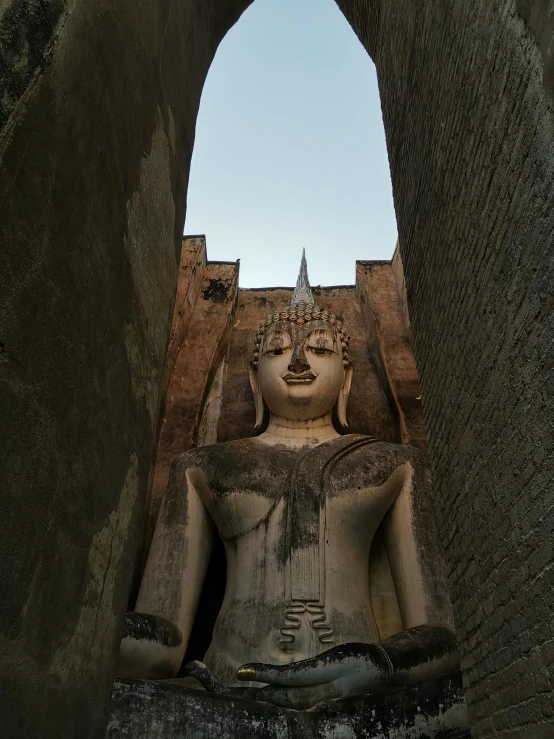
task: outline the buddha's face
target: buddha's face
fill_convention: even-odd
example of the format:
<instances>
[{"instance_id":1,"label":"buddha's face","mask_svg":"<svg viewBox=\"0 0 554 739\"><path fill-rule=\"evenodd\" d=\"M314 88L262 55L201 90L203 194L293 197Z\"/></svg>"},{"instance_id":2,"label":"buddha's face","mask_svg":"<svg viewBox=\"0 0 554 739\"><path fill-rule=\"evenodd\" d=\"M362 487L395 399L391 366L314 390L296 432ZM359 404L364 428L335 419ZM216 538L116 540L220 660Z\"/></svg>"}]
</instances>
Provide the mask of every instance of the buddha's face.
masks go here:
<instances>
[{"instance_id":1,"label":"buddha's face","mask_svg":"<svg viewBox=\"0 0 554 739\"><path fill-rule=\"evenodd\" d=\"M287 321L279 321L271 325L265 333L260 350L258 373L259 389L272 414L292 420L308 420L321 417L332 410L343 387L345 375L340 344L331 325L322 320L314 320L300 326Z\"/></svg>"}]
</instances>

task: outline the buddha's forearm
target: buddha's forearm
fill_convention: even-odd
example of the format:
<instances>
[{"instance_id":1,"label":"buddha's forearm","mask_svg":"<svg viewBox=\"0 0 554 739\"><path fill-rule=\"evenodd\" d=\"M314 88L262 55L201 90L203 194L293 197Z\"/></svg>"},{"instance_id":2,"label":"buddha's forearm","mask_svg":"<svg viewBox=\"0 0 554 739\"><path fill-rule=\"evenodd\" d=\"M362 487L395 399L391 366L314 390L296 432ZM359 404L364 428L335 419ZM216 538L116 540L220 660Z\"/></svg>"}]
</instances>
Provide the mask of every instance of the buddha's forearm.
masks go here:
<instances>
[{"instance_id":1,"label":"buddha's forearm","mask_svg":"<svg viewBox=\"0 0 554 739\"><path fill-rule=\"evenodd\" d=\"M185 647L181 632L175 624L161 617L137 612L128 612L126 616L117 668L117 674L122 676L158 679L174 677L177 673L181 664Z\"/></svg>"},{"instance_id":2,"label":"buddha's forearm","mask_svg":"<svg viewBox=\"0 0 554 739\"><path fill-rule=\"evenodd\" d=\"M435 625L422 625L394 635L379 644L389 660L394 683L405 685L432 678L460 667L455 634L447 627Z\"/></svg>"}]
</instances>

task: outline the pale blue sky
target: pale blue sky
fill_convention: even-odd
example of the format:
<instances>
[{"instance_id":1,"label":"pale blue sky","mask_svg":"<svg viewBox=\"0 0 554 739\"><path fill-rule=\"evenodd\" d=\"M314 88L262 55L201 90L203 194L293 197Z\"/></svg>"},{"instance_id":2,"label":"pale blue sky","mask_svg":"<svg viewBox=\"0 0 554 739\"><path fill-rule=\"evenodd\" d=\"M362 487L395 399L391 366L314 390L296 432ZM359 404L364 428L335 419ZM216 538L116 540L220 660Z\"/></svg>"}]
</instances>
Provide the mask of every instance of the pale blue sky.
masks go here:
<instances>
[{"instance_id":1,"label":"pale blue sky","mask_svg":"<svg viewBox=\"0 0 554 739\"><path fill-rule=\"evenodd\" d=\"M185 234L206 234L209 260L231 261L241 258L240 285L246 288L295 284L302 248L306 248L311 284L333 285L353 283L355 259L390 259L396 240L396 226L375 67L333 0L256 0L223 40L207 78L200 106L190 180Z\"/></svg>"}]
</instances>

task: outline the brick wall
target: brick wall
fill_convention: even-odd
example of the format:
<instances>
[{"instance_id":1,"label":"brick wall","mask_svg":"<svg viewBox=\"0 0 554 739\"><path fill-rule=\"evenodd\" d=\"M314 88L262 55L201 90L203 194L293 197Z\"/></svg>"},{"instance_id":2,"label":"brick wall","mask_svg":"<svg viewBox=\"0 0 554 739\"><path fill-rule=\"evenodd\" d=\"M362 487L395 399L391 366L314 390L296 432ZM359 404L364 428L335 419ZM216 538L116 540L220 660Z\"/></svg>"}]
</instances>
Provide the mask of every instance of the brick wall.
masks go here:
<instances>
[{"instance_id":1,"label":"brick wall","mask_svg":"<svg viewBox=\"0 0 554 739\"><path fill-rule=\"evenodd\" d=\"M339 4L377 63L413 339L420 377L441 530L447 558L473 737L554 737L554 490L554 115L545 93L541 52L533 34L510 1L370 2L341 0Z\"/></svg>"}]
</instances>

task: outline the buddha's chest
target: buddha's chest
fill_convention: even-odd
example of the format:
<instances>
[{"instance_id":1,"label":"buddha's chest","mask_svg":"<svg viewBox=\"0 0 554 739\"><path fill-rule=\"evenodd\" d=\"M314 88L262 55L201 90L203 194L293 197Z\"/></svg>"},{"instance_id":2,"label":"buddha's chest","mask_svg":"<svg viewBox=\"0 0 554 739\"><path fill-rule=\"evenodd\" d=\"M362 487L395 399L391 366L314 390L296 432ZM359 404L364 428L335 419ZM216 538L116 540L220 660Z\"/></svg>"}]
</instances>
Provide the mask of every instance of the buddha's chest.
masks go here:
<instances>
[{"instance_id":1,"label":"buddha's chest","mask_svg":"<svg viewBox=\"0 0 554 739\"><path fill-rule=\"evenodd\" d=\"M213 484L206 486L203 500L223 540L237 540L248 534L265 537L281 543L284 548L302 547L305 542L319 540L325 529L328 540L345 538L365 541L378 526L394 495L394 491L388 481L380 485L365 484L353 486L346 480L344 485L339 477L331 477L323 481L316 476L307 485L305 479L296 477L293 469L289 469L287 475L277 474L270 477L255 471L247 472L236 479L234 486Z\"/></svg>"},{"instance_id":2,"label":"buddha's chest","mask_svg":"<svg viewBox=\"0 0 554 739\"><path fill-rule=\"evenodd\" d=\"M379 456L372 451L375 447L370 438L355 435L336 440L301 453L282 448L271 447L249 440L214 446L203 452L202 467L206 481L201 494L204 502L224 539L238 539L263 525L269 531L278 528L277 533L292 550L310 548L328 531L331 536L337 530L354 535L361 531L368 533L380 521L395 495L390 482L394 466L379 464Z\"/></svg>"}]
</instances>

